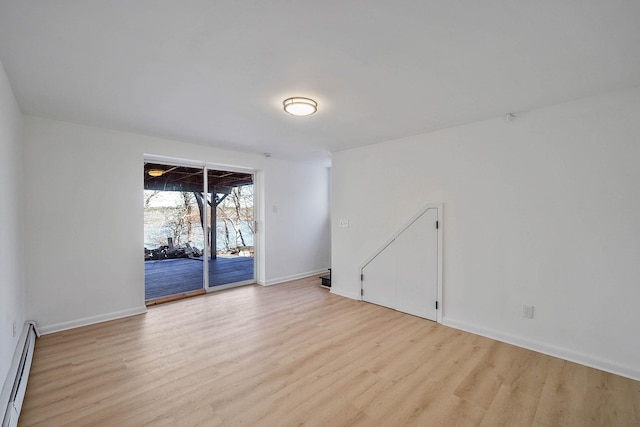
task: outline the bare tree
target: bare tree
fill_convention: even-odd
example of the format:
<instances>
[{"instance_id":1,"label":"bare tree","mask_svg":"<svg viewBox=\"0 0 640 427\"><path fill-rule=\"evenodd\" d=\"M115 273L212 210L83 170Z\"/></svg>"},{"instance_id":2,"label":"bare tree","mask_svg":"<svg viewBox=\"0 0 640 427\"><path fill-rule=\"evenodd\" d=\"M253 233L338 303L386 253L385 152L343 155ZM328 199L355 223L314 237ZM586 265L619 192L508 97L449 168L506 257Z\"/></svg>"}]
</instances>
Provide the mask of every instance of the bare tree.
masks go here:
<instances>
[{"instance_id":1,"label":"bare tree","mask_svg":"<svg viewBox=\"0 0 640 427\"><path fill-rule=\"evenodd\" d=\"M186 224L187 230L187 242L191 242L193 237L192 223L193 211L193 199L194 197L192 193L186 192L181 193L183 199L184 207L184 216Z\"/></svg>"},{"instance_id":2,"label":"bare tree","mask_svg":"<svg viewBox=\"0 0 640 427\"><path fill-rule=\"evenodd\" d=\"M229 221L226 219L222 219L223 224L220 228L223 233L224 239L225 250L226 252L230 251L230 242Z\"/></svg>"},{"instance_id":3,"label":"bare tree","mask_svg":"<svg viewBox=\"0 0 640 427\"><path fill-rule=\"evenodd\" d=\"M217 219L225 224L221 230L224 234L226 249L229 252L231 244L229 233L229 227L233 228L235 236L235 247L242 246L247 246L246 233L253 235L254 231L253 214L253 185L245 185L247 186L234 187L226 198L217 207Z\"/></svg>"},{"instance_id":4,"label":"bare tree","mask_svg":"<svg viewBox=\"0 0 640 427\"><path fill-rule=\"evenodd\" d=\"M246 246L241 227L242 223L242 214L241 197L240 193L241 193L240 187L236 187L232 189L231 195L231 199L233 204L235 214L233 224L235 230L236 240L236 246Z\"/></svg>"},{"instance_id":5,"label":"bare tree","mask_svg":"<svg viewBox=\"0 0 640 427\"><path fill-rule=\"evenodd\" d=\"M193 241L194 235L193 223L199 223L198 215L195 209L195 199L192 193L186 192L181 192L179 198L174 206L162 206L151 208L148 206L151 199L156 196L158 192L145 192L145 201L146 209L156 213L154 214L161 219L160 230L164 230L168 233L163 236L156 238L156 242L160 245L167 245L166 237L172 237L174 245L182 245Z\"/></svg>"},{"instance_id":6,"label":"bare tree","mask_svg":"<svg viewBox=\"0 0 640 427\"><path fill-rule=\"evenodd\" d=\"M145 198L144 209L149 208L150 203L152 199L156 197L160 192L159 190L145 190L144 193Z\"/></svg>"}]
</instances>

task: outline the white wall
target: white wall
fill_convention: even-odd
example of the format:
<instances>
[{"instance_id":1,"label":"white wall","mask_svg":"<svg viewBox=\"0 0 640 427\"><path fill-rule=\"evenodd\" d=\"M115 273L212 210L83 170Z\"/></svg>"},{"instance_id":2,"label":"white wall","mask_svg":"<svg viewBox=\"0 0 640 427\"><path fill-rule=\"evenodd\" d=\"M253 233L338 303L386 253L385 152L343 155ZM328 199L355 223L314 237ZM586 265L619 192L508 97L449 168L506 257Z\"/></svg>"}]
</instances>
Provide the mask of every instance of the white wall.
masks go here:
<instances>
[{"instance_id":1,"label":"white wall","mask_svg":"<svg viewBox=\"0 0 640 427\"><path fill-rule=\"evenodd\" d=\"M26 209L26 240L29 244L26 258L27 314L38 322L44 332L58 330L144 311L144 297L142 171L144 153L256 169L266 202L283 206L277 215L265 215L263 207L258 207L258 249L265 255L258 271L258 282L265 284L276 283L281 278L311 274L329 267L330 251L327 207L318 215L308 194L327 194L326 161L301 164L289 161L257 155L221 150L194 144L84 126L46 119L27 117L25 121ZM290 251L290 236L295 236L301 249Z\"/></svg>"},{"instance_id":2,"label":"white wall","mask_svg":"<svg viewBox=\"0 0 640 427\"><path fill-rule=\"evenodd\" d=\"M334 154L332 168L332 242L333 292L358 299L360 264L426 202L444 202L444 292L443 323L632 377L640 380L640 340L636 339L640 318L640 220L640 87L522 114L512 123L500 118ZM535 318L531 320L521 318L522 304L535 305ZM350 219L350 228L338 228L339 219Z\"/></svg>"},{"instance_id":3,"label":"white wall","mask_svg":"<svg viewBox=\"0 0 640 427\"><path fill-rule=\"evenodd\" d=\"M25 319L25 288L22 262L24 242L23 227L22 154L22 115L16 101L3 67L0 62L0 231L1 244L0 257L0 384L4 383ZM12 334L14 321L16 326L16 335Z\"/></svg>"},{"instance_id":4,"label":"white wall","mask_svg":"<svg viewBox=\"0 0 640 427\"><path fill-rule=\"evenodd\" d=\"M271 266L266 284L269 284L302 277L309 271L324 272L330 265L330 239L329 168L306 162L285 165L272 158L267 163L270 167L269 179L266 180L265 218L268 226L266 230L266 263ZM291 262L281 262L287 259Z\"/></svg>"}]
</instances>

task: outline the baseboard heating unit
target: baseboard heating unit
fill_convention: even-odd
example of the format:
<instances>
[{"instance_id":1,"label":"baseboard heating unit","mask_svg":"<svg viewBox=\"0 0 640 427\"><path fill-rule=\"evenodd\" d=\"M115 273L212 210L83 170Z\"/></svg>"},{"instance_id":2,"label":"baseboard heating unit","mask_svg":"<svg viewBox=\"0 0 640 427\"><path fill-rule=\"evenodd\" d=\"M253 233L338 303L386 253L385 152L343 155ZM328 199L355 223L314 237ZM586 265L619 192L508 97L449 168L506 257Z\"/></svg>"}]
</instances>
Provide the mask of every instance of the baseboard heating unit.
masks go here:
<instances>
[{"instance_id":1,"label":"baseboard heating unit","mask_svg":"<svg viewBox=\"0 0 640 427\"><path fill-rule=\"evenodd\" d=\"M35 346L35 341L39 334L35 322L29 321L25 323L17 345L13 359L4 385L2 389L0 404L0 413L3 415L1 427L13 427L17 425L25 394L27 383Z\"/></svg>"}]
</instances>

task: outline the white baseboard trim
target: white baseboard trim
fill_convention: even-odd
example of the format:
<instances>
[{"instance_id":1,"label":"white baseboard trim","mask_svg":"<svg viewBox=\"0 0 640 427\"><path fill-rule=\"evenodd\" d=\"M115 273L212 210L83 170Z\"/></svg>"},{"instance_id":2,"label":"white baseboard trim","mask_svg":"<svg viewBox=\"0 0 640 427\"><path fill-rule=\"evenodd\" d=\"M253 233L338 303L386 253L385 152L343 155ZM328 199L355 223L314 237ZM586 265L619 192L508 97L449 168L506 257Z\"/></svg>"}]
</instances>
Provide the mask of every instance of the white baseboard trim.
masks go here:
<instances>
[{"instance_id":1,"label":"white baseboard trim","mask_svg":"<svg viewBox=\"0 0 640 427\"><path fill-rule=\"evenodd\" d=\"M360 301L362 300L359 295L353 295L349 293L345 293L340 290L333 287L332 287L330 291L330 293L343 297L351 299Z\"/></svg>"},{"instance_id":2,"label":"white baseboard trim","mask_svg":"<svg viewBox=\"0 0 640 427\"><path fill-rule=\"evenodd\" d=\"M572 350L524 338L498 331L479 327L445 317L441 320L443 325L510 344L527 349L580 364L586 366L629 378L635 380L640 380L640 370L627 366L623 366L611 361L576 352Z\"/></svg>"},{"instance_id":3,"label":"white baseboard trim","mask_svg":"<svg viewBox=\"0 0 640 427\"><path fill-rule=\"evenodd\" d=\"M288 276L272 279L267 280L263 283L259 282L257 283L263 286L269 286L290 281L304 278L324 273L328 273L328 268L324 268L319 270Z\"/></svg>"},{"instance_id":4,"label":"white baseboard trim","mask_svg":"<svg viewBox=\"0 0 640 427\"><path fill-rule=\"evenodd\" d=\"M79 327L117 319L134 315L142 314L147 312L146 306L142 306L120 311L110 313L106 313L101 315L88 317L75 320L48 325L39 326L39 330L41 334L49 334Z\"/></svg>"}]
</instances>

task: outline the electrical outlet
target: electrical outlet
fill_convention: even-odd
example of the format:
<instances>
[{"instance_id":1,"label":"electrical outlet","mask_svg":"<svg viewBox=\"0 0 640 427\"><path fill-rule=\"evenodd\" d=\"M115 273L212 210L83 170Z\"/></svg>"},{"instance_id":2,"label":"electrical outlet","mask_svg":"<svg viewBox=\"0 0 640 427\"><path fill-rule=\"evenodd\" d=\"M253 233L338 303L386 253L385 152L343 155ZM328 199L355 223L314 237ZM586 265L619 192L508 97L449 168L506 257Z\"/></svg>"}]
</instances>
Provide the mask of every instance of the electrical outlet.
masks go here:
<instances>
[{"instance_id":1,"label":"electrical outlet","mask_svg":"<svg viewBox=\"0 0 640 427\"><path fill-rule=\"evenodd\" d=\"M528 305L523 305L522 308L522 316L523 318L532 319L534 318L534 306Z\"/></svg>"},{"instance_id":2,"label":"electrical outlet","mask_svg":"<svg viewBox=\"0 0 640 427\"><path fill-rule=\"evenodd\" d=\"M342 228L348 228L349 226L349 220L347 219L340 219L339 222L339 227Z\"/></svg>"}]
</instances>

